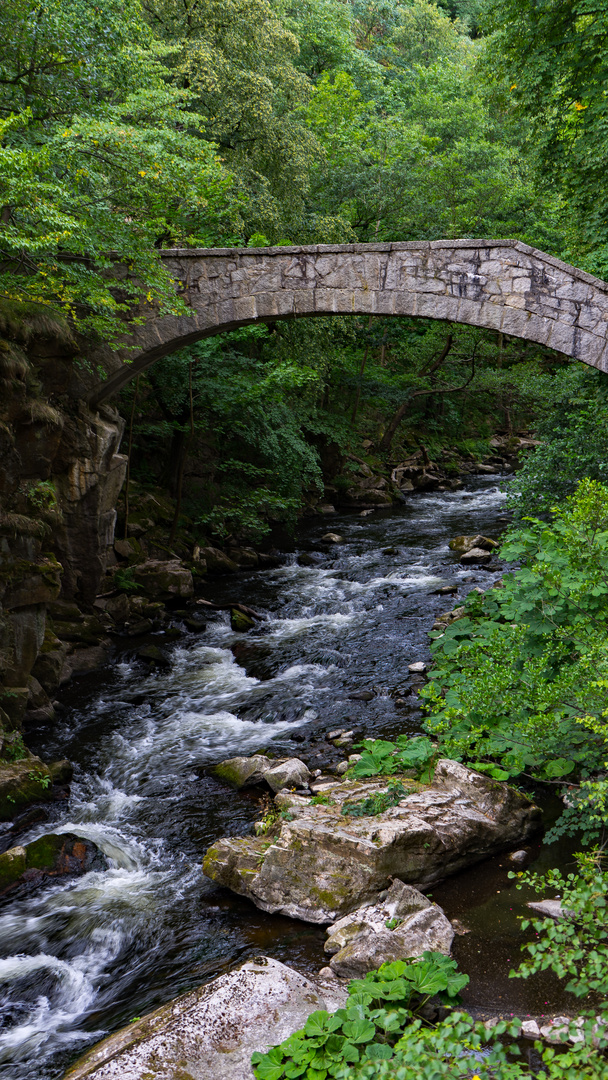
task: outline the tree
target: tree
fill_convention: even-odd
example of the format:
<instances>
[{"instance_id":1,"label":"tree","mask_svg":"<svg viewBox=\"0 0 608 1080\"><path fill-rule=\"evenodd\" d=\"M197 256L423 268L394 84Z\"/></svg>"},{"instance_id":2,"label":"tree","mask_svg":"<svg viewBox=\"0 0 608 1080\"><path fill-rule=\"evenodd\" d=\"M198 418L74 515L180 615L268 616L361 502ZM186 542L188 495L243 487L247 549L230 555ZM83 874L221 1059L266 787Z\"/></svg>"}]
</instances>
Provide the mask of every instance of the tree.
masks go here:
<instances>
[{"instance_id":1,"label":"tree","mask_svg":"<svg viewBox=\"0 0 608 1080\"><path fill-rule=\"evenodd\" d=\"M205 245L235 236L240 227L239 204L232 178L209 141L201 136L202 119L192 110L192 93L166 85L164 66L135 0L125 5L105 0L93 5L82 0L50 0L41 7L32 7L23 0L6 0L0 15L0 110L5 116L0 122L0 296L10 303L28 303L59 309L74 328L112 340L120 331L120 315L135 317L134 304L155 304L161 312L187 313L159 259L157 249L164 243ZM122 262L119 284L112 270Z\"/></svg>"},{"instance_id":2,"label":"tree","mask_svg":"<svg viewBox=\"0 0 608 1080\"><path fill-rule=\"evenodd\" d=\"M483 26L490 35L486 51L486 66L507 112L528 128L528 151L546 188L556 185L563 196L568 219L570 258L583 259L591 270L604 275L608 269L608 197L605 180L608 157L608 99L605 92L607 69L608 2L602 0L489 0Z\"/></svg>"},{"instance_id":3,"label":"tree","mask_svg":"<svg viewBox=\"0 0 608 1080\"><path fill-rule=\"evenodd\" d=\"M190 0L178 5L172 0L142 0L152 29L173 49L167 58L168 69L176 86L187 88L192 97L193 107L201 116L204 137L216 143L228 168L239 178L245 200L246 238L259 231L273 242L285 238L305 240L315 224L307 220L305 200L311 163L319 156L320 146L297 112L308 99L309 79L295 66L299 50L297 38L281 21L268 0Z\"/></svg>"}]
</instances>

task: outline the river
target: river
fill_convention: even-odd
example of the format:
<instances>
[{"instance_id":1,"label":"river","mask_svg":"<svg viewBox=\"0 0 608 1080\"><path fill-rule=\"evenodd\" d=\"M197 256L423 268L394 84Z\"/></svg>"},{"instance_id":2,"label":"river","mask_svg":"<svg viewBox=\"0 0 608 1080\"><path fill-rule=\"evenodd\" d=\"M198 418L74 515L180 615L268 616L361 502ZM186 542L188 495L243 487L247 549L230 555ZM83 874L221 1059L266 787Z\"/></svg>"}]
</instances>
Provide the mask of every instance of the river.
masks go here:
<instances>
[{"instance_id":1,"label":"river","mask_svg":"<svg viewBox=\"0 0 608 1080\"><path fill-rule=\"evenodd\" d=\"M270 747L276 754L303 755L312 767L328 760L327 731L345 726L367 736L419 730L420 715L407 664L428 658L428 631L436 614L452 607L456 598L434 595L441 585L458 583L460 598L475 584L487 589L501 569L463 569L447 546L451 536L481 532L495 536L506 526L500 477L484 477L455 492L419 494L402 506L362 516L335 516L301 526L295 551L279 568L210 581L208 599L241 599L268 617L248 635L232 633L227 614L212 615L203 634L185 633L170 646L171 670L152 674L124 650L110 668L75 681L63 693L65 710L51 732L30 732L29 746L46 759L68 757L76 767L69 802L53 806L50 823L35 825L19 842L27 842L48 831L73 831L94 841L109 858L109 869L49 885L31 897L5 901L0 910L0 1079L5 1080L55 1080L75 1057L103 1035L252 954L267 953L306 971L317 971L325 962L321 928L263 913L204 879L200 863L206 847L221 835L246 833L260 814L260 792L233 793L205 773L208 763ZM471 932L456 938L455 954L472 978L466 1003L499 1011L548 1012L560 1006L557 992L538 982L508 982L508 971L517 961L522 900L509 883L505 860L493 859L434 889L434 897ZM321 540L329 528L345 537L340 545ZM369 703L348 697L365 689L375 692Z\"/></svg>"}]
</instances>

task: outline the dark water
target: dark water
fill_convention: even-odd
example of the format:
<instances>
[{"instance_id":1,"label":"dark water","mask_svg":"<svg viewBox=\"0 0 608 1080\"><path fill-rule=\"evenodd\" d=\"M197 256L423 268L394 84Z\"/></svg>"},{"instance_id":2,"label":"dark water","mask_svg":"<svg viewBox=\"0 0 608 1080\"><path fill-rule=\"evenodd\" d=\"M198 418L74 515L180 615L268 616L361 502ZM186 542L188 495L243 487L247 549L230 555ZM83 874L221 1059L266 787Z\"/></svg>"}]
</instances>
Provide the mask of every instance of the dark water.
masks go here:
<instances>
[{"instance_id":1,"label":"dark water","mask_svg":"<svg viewBox=\"0 0 608 1080\"><path fill-rule=\"evenodd\" d=\"M453 606L453 598L432 595L440 585L456 582L462 596L475 585L488 587L500 570L464 570L447 548L449 537L463 533L497 534L504 526L503 501L497 478L487 478L465 491L419 495L400 508L359 516L327 518L300 531L298 549L312 554L311 565L299 565L296 558L278 569L221 580L209 586L209 599L241 599L269 617L247 637L232 632L226 615L212 616L203 635L185 634L172 648L172 671L153 675L128 658L73 684L64 698L69 708L52 733L29 741L45 758L69 757L77 766L71 796L54 824L38 825L22 838L24 843L53 828L89 837L107 854L110 868L6 904L0 910L0 1077L4 1080L51 1080L98 1038L253 953L265 952L308 972L324 965L322 929L265 913L207 881L200 870L203 851L220 835L246 833L260 812L259 794L231 792L205 774L205 765L237 753L247 754L266 747L322 763L327 752L326 731L346 725L365 735L418 730L420 721L407 664L427 657L427 634L435 614ZM522 938L516 918L524 903L507 878L506 861L496 858L435 889L435 898L471 931L456 939L455 955L472 977L467 1003L501 1011L548 1012L560 1005L543 984L508 981ZM329 528L345 536L345 544L331 546L320 539ZM348 694L371 689L376 693L370 704L349 699Z\"/></svg>"}]
</instances>

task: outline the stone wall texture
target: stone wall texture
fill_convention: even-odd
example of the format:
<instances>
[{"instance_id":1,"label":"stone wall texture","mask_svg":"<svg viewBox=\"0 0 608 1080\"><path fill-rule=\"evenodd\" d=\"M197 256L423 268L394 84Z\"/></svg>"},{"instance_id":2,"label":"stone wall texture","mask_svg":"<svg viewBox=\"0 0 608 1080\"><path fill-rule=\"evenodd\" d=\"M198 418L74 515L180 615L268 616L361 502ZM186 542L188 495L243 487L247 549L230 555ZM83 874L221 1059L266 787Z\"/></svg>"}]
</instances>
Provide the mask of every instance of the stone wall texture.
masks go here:
<instances>
[{"instance_id":1,"label":"stone wall texture","mask_svg":"<svg viewBox=\"0 0 608 1080\"><path fill-rule=\"evenodd\" d=\"M424 317L482 327L541 344L604 371L608 370L608 284L527 245L514 240L455 240L449 241L244 249L165 250L163 255L179 290L192 310L190 316L158 318L150 311L148 321L124 342L131 350L103 358L111 377L93 390L90 400L95 405L103 402L156 360L196 340L251 323L310 316L368 314Z\"/></svg>"}]
</instances>

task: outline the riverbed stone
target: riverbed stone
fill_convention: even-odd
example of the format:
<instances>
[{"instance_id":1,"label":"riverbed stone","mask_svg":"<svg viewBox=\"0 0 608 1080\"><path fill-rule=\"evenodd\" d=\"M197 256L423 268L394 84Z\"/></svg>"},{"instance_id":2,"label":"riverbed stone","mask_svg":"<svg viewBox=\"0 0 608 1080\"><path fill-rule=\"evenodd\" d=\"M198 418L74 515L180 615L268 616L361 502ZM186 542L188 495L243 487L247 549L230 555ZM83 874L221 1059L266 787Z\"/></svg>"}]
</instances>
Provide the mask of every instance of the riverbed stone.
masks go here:
<instances>
[{"instance_id":1,"label":"riverbed stone","mask_svg":"<svg viewBox=\"0 0 608 1080\"><path fill-rule=\"evenodd\" d=\"M226 760L210 768L210 772L218 778L237 788L247 787L265 783L276 793L285 788L305 787L312 775L303 761L296 758L271 758L264 755L255 755L249 758L239 757Z\"/></svg>"},{"instance_id":2,"label":"riverbed stone","mask_svg":"<svg viewBox=\"0 0 608 1080\"><path fill-rule=\"evenodd\" d=\"M461 553L465 553L470 552L473 548L489 551L493 551L499 547L498 542L481 534L473 536L460 536L456 537L449 542L449 548L454 551Z\"/></svg>"},{"instance_id":3,"label":"riverbed stone","mask_svg":"<svg viewBox=\"0 0 608 1080\"><path fill-rule=\"evenodd\" d=\"M564 917L566 913L562 906L561 900L557 899L548 899L540 901L533 901L527 902L527 906L535 912L540 915L558 920Z\"/></svg>"},{"instance_id":4,"label":"riverbed stone","mask_svg":"<svg viewBox=\"0 0 608 1080\"><path fill-rule=\"evenodd\" d=\"M298 788L306 786L311 776L309 769L300 759L291 758L275 764L265 772L264 779L275 793L287 788Z\"/></svg>"},{"instance_id":5,"label":"riverbed stone","mask_svg":"<svg viewBox=\"0 0 608 1080\"><path fill-rule=\"evenodd\" d=\"M490 551L477 547L473 547L460 556L460 563L464 565L482 565L487 563L491 560L492 554Z\"/></svg>"},{"instance_id":6,"label":"riverbed stone","mask_svg":"<svg viewBox=\"0 0 608 1080\"><path fill-rule=\"evenodd\" d=\"M62 876L79 876L92 869L106 867L105 858L93 842L71 833L55 834L51 832L24 846L16 846L0 855L0 897L19 887L30 890L43 884L47 879Z\"/></svg>"},{"instance_id":7,"label":"riverbed stone","mask_svg":"<svg viewBox=\"0 0 608 1080\"><path fill-rule=\"evenodd\" d=\"M64 1080L238 1080L254 1080L250 1059L254 1051L266 1051L303 1026L311 1012L321 1009L332 1011L346 1004L346 990L336 979L312 980L274 959L258 957L163 1006L99 1043L66 1072Z\"/></svg>"},{"instance_id":8,"label":"riverbed stone","mask_svg":"<svg viewBox=\"0 0 608 1080\"><path fill-rule=\"evenodd\" d=\"M384 900L360 908L328 928L324 950L333 955L329 965L339 977L358 978L384 963L421 956L426 951L437 951L449 955L454 935L454 929L442 909L413 887L395 878Z\"/></svg>"},{"instance_id":9,"label":"riverbed stone","mask_svg":"<svg viewBox=\"0 0 608 1080\"><path fill-rule=\"evenodd\" d=\"M246 836L220 839L206 851L203 870L213 881L251 899L260 909L316 923L332 923L378 897L394 877L423 889L493 854L526 840L537 829L541 812L520 792L445 758L436 764L433 782L426 784L403 778L406 793L397 805L376 816L354 817L340 813L345 803L358 802L386 789L386 781L333 778L311 783L311 791L327 796L325 803L313 806L307 797L281 791L274 799L278 808L289 812L291 820L282 820L273 839Z\"/></svg>"},{"instance_id":10,"label":"riverbed stone","mask_svg":"<svg viewBox=\"0 0 608 1080\"><path fill-rule=\"evenodd\" d=\"M277 764L277 760L261 755L254 755L250 757L237 757L228 759L210 767L209 771L219 779L238 789L245 787L253 786L263 783L265 774Z\"/></svg>"},{"instance_id":11,"label":"riverbed stone","mask_svg":"<svg viewBox=\"0 0 608 1080\"><path fill-rule=\"evenodd\" d=\"M177 560L170 560L164 561L151 559L132 568L134 578L137 584L141 586L145 595L150 598L154 599L160 596L189 598L194 592L192 572Z\"/></svg>"}]
</instances>

